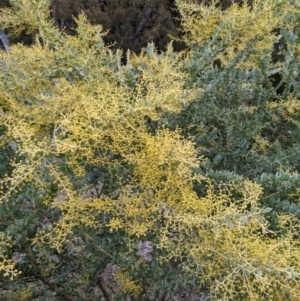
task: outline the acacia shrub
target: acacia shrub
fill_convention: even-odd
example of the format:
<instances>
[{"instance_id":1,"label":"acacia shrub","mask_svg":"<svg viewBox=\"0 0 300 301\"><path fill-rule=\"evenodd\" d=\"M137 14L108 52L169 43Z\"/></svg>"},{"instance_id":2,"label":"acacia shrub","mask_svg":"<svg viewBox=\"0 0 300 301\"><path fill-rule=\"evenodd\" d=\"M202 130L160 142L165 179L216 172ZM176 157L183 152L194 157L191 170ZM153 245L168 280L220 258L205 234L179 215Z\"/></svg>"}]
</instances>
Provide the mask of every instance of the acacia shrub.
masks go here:
<instances>
[{"instance_id":1,"label":"acacia shrub","mask_svg":"<svg viewBox=\"0 0 300 301\"><path fill-rule=\"evenodd\" d=\"M186 44L191 47L183 68L191 74L189 86L205 90L173 121L177 127L179 121L181 128L185 128L188 135L194 133L200 154L210 159L209 169L223 171L225 170L245 176L261 183L261 176L267 174L276 175L278 179L286 173L285 177L292 178L298 183L299 164L298 160L299 138L298 116L299 108L299 75L296 67L299 62L297 25L290 21L299 19L299 9L296 5L270 1L263 8L257 0L252 10L246 4L240 8L235 4L225 12L212 8L189 6L185 5L181 6L185 17L182 22ZM275 62L272 56L275 44L280 50L281 59ZM270 78L275 74L282 80L274 88ZM206 17L207 21L197 18L193 11ZM255 35L247 29L247 24L252 24ZM222 63L217 66L213 64L217 59ZM282 186L279 181L275 184ZM284 188L283 196L287 192Z\"/></svg>"},{"instance_id":2,"label":"acacia shrub","mask_svg":"<svg viewBox=\"0 0 300 301\"><path fill-rule=\"evenodd\" d=\"M292 169L279 173L287 163L293 166L287 153L298 144L283 140L274 141L255 136L256 132L236 130L241 120L247 120L260 133L267 113L296 134L298 103L293 95L274 101L268 97L274 94L270 87L255 91L255 83L266 79L263 72L275 38L272 34L273 25L290 29L290 16L298 16L292 5L257 1L253 15L244 7L232 6L232 16L213 7L191 6L183 2L178 2L190 49L182 53L175 53L170 43L166 52L158 53L152 43L138 55L127 54L127 65L121 65L121 51L114 53L104 44L102 26L92 26L82 14L77 20L78 36L67 36L47 20L49 1L15 0L11 9L2 11L0 25L17 34L24 30L38 32L33 46L14 45L9 53L0 53L1 150L4 160L1 164L0 249L0 271L5 278L2 296L14 300L96 300L169 300L183 294L188 298L212 300L297 300L299 288L299 246L296 232L299 225L297 213L293 209L299 195L297 175ZM256 35L244 36L238 33L244 29L238 20L258 18L263 25L256 28ZM271 191L275 176L280 194L279 202L295 200L286 211L273 202ZM262 113L255 115L259 108L243 105L245 94L252 94L255 101L267 99ZM267 174L259 173L262 160L272 160ZM230 150L235 150L237 162L226 160ZM212 63L216 57L222 61L220 68L214 68ZM252 167L247 161L252 154L256 165ZM198 33L198 27L207 25L206 32ZM213 130L219 126L223 128L220 134ZM252 147L248 151L243 139ZM287 35L297 44L290 31ZM272 14L274 23L267 21ZM194 10L202 14L188 14ZM229 88L227 97L221 98ZM260 183L253 173L260 176Z\"/></svg>"}]
</instances>

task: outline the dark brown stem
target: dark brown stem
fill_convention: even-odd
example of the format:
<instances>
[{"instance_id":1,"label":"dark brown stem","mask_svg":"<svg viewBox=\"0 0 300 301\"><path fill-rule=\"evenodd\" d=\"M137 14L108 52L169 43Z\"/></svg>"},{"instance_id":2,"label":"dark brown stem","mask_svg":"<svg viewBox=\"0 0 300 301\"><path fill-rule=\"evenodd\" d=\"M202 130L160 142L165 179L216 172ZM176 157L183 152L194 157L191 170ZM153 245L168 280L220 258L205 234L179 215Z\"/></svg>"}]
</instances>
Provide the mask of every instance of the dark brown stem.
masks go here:
<instances>
[{"instance_id":1,"label":"dark brown stem","mask_svg":"<svg viewBox=\"0 0 300 301\"><path fill-rule=\"evenodd\" d=\"M43 282L46 285L53 291L60 295L67 301L74 301L69 296L62 292L58 292L57 289L57 287L52 283L46 277L42 276L38 268L35 258L31 249L31 247L29 247L27 248L30 259L37 274L37 278Z\"/></svg>"},{"instance_id":2,"label":"dark brown stem","mask_svg":"<svg viewBox=\"0 0 300 301\"><path fill-rule=\"evenodd\" d=\"M105 180L103 180L102 186L100 191L98 191L96 185L95 186L96 191L97 195L97 198L100 198L103 192L105 183Z\"/></svg>"},{"instance_id":3,"label":"dark brown stem","mask_svg":"<svg viewBox=\"0 0 300 301\"><path fill-rule=\"evenodd\" d=\"M97 282L98 285L101 290L104 297L106 301L110 301L110 298L103 284L102 283L100 277Z\"/></svg>"}]
</instances>

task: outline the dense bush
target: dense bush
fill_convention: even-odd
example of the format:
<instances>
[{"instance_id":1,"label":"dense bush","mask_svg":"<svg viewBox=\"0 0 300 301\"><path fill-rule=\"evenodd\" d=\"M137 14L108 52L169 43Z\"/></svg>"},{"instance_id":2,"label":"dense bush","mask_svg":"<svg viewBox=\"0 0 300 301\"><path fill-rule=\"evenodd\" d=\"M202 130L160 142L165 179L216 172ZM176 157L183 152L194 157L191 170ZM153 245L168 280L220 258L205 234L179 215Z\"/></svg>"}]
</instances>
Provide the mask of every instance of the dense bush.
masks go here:
<instances>
[{"instance_id":1,"label":"dense bush","mask_svg":"<svg viewBox=\"0 0 300 301\"><path fill-rule=\"evenodd\" d=\"M45 0L13 0L11 8L0 13L0 28L9 28L12 34L35 32L35 42L32 46L14 45L9 53L0 52L0 196L0 244L1 300L180 300L298 300L300 268L299 225L300 138L299 113L299 29L300 7L292 1L258 0L251 5L233 5L228 10L181 1L176 2L180 14L184 41L188 48L181 52L174 52L171 44L160 54L151 43L138 56L127 52L127 64L121 64L122 51L112 52L104 43L102 26L92 26L82 14L76 19L78 36L67 36L49 21L49 2ZM282 61L275 62L272 56L274 45L279 49Z\"/></svg>"},{"instance_id":2,"label":"dense bush","mask_svg":"<svg viewBox=\"0 0 300 301\"><path fill-rule=\"evenodd\" d=\"M76 27L72 16L78 16L80 12L84 12L92 24L101 24L108 33L104 38L106 43L115 43L116 47L124 50L129 49L136 52L140 52L141 48L147 46L147 42L154 42L160 49L164 49L167 43L171 41L169 35L178 36L176 25L172 16L172 8L174 8L174 1L166 0L122 0L99 1L91 0L87 1L77 0L54 0L52 3L52 14L55 18L58 26L64 26L67 31L71 33L72 29Z\"/></svg>"}]
</instances>

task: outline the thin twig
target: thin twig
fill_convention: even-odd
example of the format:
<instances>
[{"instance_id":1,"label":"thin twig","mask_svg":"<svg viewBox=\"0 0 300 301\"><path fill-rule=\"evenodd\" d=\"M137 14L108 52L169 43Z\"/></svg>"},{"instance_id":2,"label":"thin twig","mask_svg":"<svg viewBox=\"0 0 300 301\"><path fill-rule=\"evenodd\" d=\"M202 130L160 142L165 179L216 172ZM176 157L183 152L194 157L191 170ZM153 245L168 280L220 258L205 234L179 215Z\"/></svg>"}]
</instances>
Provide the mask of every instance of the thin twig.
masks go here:
<instances>
[{"instance_id":1,"label":"thin twig","mask_svg":"<svg viewBox=\"0 0 300 301\"><path fill-rule=\"evenodd\" d=\"M38 269L37 264L35 258L31 249L31 247L29 247L27 248L29 256L34 268L36 271L37 275L36 275L39 280L40 280L46 285L53 291L60 295L67 301L74 301L69 296L62 292L58 292L57 289L57 287L52 283L46 277L42 276Z\"/></svg>"},{"instance_id":2,"label":"thin twig","mask_svg":"<svg viewBox=\"0 0 300 301\"><path fill-rule=\"evenodd\" d=\"M168 295L168 293L164 293L159 300L160 301L166 301L166 299Z\"/></svg>"},{"instance_id":3,"label":"thin twig","mask_svg":"<svg viewBox=\"0 0 300 301\"><path fill-rule=\"evenodd\" d=\"M101 281L100 276L97 282L98 285L101 290L104 297L106 301L110 301L110 298L104 286Z\"/></svg>"}]
</instances>

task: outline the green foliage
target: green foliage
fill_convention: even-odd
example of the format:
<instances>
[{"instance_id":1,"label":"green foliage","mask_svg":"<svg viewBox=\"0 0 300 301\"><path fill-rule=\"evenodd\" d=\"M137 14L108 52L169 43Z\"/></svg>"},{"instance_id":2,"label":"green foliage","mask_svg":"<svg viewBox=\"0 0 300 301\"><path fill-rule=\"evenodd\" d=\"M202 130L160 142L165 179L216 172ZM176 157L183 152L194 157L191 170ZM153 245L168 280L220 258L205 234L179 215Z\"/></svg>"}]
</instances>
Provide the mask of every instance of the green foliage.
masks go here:
<instances>
[{"instance_id":1,"label":"green foliage","mask_svg":"<svg viewBox=\"0 0 300 301\"><path fill-rule=\"evenodd\" d=\"M297 27L300 9L294 2L276 0L254 1L252 7L234 5L225 12L217 8L177 1L187 50L181 53L174 52L171 44L160 55L151 43L138 56L127 52L127 64L121 64L122 51L114 53L104 44L102 26L92 26L82 13L76 20L78 36L66 36L47 19L49 1L13 0L11 9L1 10L0 26L18 34L22 31L35 32L35 44L31 46L14 45L9 53L0 52L0 120L1 124L0 163L0 272L4 279L1 299L14 300L176 300L183 294L187 300L298 300L300 268L299 229L299 109L299 40ZM284 42L282 62L272 62L272 50L282 38ZM279 75L279 82L273 83L274 75Z\"/></svg>"}]
</instances>

